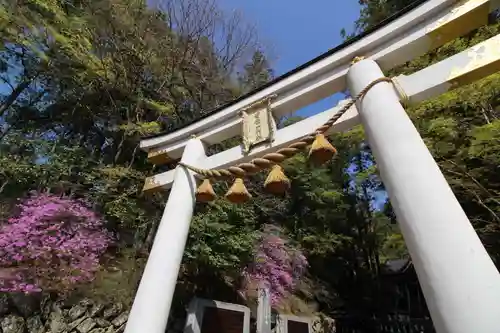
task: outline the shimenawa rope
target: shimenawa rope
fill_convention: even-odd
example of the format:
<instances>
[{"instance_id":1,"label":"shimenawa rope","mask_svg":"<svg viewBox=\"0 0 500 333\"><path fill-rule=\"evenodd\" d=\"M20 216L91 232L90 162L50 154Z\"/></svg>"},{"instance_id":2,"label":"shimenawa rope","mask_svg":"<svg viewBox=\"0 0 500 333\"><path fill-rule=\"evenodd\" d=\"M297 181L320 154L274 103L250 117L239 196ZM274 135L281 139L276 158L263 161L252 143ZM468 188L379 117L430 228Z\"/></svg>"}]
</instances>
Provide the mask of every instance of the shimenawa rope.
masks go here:
<instances>
[{"instance_id":1,"label":"shimenawa rope","mask_svg":"<svg viewBox=\"0 0 500 333\"><path fill-rule=\"evenodd\" d=\"M336 113L326 122L312 133L306 136L299 141L291 144L288 147L282 148L273 153L269 153L259 158L255 158L246 163L242 163L223 169L202 169L180 162L178 164L206 178L217 179L232 177L242 178L278 164L300 152L300 150L313 143L317 135L323 134L353 105L360 99L373 87L377 84L383 82L390 82L394 84L393 79L387 77L383 77L375 80L370 83ZM402 92L399 86L395 85L396 89L404 100L406 95Z\"/></svg>"}]
</instances>

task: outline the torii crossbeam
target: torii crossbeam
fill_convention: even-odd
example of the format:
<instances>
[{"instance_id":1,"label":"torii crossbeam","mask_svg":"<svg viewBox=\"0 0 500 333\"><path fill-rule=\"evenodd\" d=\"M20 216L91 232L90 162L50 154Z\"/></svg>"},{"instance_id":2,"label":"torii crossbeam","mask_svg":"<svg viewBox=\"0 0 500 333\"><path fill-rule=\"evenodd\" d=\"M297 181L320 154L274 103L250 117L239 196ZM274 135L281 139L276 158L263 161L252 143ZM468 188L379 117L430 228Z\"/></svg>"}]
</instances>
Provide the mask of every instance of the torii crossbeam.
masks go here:
<instances>
[{"instance_id":1,"label":"torii crossbeam","mask_svg":"<svg viewBox=\"0 0 500 333\"><path fill-rule=\"evenodd\" d=\"M330 128L327 133L347 130L361 122L375 158L415 267L437 333L498 333L500 329L500 275L483 246L448 184L400 102L414 103L436 96L457 87L477 80L500 70L500 34L469 49L408 76L399 76L393 79L396 84L380 83L373 87ZM353 97L373 81L384 77L384 72L393 68L486 24L490 13L500 6L499 0L471 0L458 2L453 0L432 0L416 5L373 30L317 58L261 88L176 131L142 140L141 147L155 164L178 160L185 164L204 169L223 168L259 157L299 141L338 112L348 101L341 101L336 107L274 132L270 142L253 147L248 153L238 146L208 157L205 153L205 147L241 134L242 122L241 111L273 95L269 107L275 119L347 88ZM196 173L180 166L175 169L146 179L144 191L172 189L125 329L125 333L164 333L166 326L195 203ZM351 65L351 61L360 55L365 59Z\"/></svg>"}]
</instances>

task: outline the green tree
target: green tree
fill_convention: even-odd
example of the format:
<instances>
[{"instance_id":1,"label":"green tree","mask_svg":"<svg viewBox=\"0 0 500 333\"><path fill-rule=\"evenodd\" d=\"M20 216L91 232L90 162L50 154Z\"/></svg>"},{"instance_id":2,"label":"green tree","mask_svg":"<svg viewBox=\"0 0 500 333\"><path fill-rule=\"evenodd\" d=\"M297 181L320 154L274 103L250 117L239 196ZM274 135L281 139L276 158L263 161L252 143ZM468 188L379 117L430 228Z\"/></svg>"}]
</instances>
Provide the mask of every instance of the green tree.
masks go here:
<instances>
[{"instance_id":1,"label":"green tree","mask_svg":"<svg viewBox=\"0 0 500 333\"><path fill-rule=\"evenodd\" d=\"M244 72L240 75L239 79L242 92L246 93L259 87L270 81L274 77L273 71L270 67L267 59L262 51L258 50L253 54L251 62L244 66Z\"/></svg>"}]
</instances>

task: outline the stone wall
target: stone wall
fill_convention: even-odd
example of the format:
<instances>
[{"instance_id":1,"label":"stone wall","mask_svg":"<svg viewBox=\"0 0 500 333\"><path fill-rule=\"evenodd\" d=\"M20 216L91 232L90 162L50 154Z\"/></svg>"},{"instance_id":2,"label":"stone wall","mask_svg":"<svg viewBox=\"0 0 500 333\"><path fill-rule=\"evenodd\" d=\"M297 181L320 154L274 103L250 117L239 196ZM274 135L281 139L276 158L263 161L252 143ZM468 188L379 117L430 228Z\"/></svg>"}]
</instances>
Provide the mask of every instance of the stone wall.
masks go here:
<instances>
[{"instance_id":1,"label":"stone wall","mask_svg":"<svg viewBox=\"0 0 500 333\"><path fill-rule=\"evenodd\" d=\"M124 331L128 313L128 308L122 304L118 303L114 304L106 304L86 299L71 302L58 300L54 300L48 297L31 297L24 295L12 295L0 294L0 333L119 333Z\"/></svg>"},{"instance_id":2,"label":"stone wall","mask_svg":"<svg viewBox=\"0 0 500 333\"><path fill-rule=\"evenodd\" d=\"M98 302L94 302L88 299L83 299L77 302L55 301L47 297L39 298L35 298L23 295L8 295L0 295L0 333L119 333L124 331L124 327L128 316L128 309L120 303L114 304L105 304Z\"/></svg>"},{"instance_id":3,"label":"stone wall","mask_svg":"<svg viewBox=\"0 0 500 333\"><path fill-rule=\"evenodd\" d=\"M8 295L0 293L0 333L123 333L128 316L128 307L120 303L108 304L87 299L59 300L44 296L35 297L22 294ZM183 333L185 317L180 318L170 318L167 333Z\"/></svg>"}]
</instances>

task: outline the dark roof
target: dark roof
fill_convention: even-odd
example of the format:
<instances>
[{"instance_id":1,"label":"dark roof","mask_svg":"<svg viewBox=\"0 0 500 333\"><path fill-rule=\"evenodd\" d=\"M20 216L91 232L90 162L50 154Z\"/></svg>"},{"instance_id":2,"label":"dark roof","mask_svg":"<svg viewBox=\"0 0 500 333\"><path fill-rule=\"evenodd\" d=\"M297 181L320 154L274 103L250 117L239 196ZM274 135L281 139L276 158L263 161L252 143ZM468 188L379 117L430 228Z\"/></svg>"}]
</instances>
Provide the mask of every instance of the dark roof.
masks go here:
<instances>
[{"instance_id":1,"label":"dark roof","mask_svg":"<svg viewBox=\"0 0 500 333\"><path fill-rule=\"evenodd\" d=\"M416 0L398 12L383 20L379 23L368 29L362 33L331 49L315 58L292 70L245 94L227 103L210 110L200 117L191 120L175 127L167 131L157 134L144 137L146 139L161 136L192 124L200 120L208 117L228 107L237 103L278 82L323 59L335 53L360 40L370 34L394 21L418 6L427 1L428 0Z\"/></svg>"}]
</instances>

